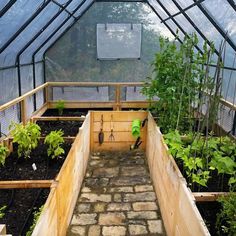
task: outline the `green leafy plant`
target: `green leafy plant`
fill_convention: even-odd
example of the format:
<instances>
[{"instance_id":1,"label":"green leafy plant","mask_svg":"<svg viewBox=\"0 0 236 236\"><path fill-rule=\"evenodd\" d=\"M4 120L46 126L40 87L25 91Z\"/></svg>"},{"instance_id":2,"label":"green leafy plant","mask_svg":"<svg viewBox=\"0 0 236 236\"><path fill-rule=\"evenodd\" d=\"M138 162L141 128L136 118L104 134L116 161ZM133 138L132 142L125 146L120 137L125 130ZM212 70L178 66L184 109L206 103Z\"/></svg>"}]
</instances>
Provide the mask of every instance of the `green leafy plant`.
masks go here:
<instances>
[{"instance_id":1,"label":"green leafy plant","mask_svg":"<svg viewBox=\"0 0 236 236\"><path fill-rule=\"evenodd\" d=\"M27 231L26 236L31 236L35 227L40 216L43 209L43 205L44 206L43 204L38 210L33 213L34 217L33 216L33 221L32 225L31 225L29 230Z\"/></svg>"},{"instance_id":2,"label":"green leafy plant","mask_svg":"<svg viewBox=\"0 0 236 236\"><path fill-rule=\"evenodd\" d=\"M4 206L0 207L0 219L2 219L5 215L5 211L7 207L8 206Z\"/></svg>"},{"instance_id":3,"label":"green leafy plant","mask_svg":"<svg viewBox=\"0 0 236 236\"><path fill-rule=\"evenodd\" d=\"M59 130L55 131L51 131L45 138L44 144L50 145L49 146L47 151L49 157L50 156L53 158L60 156L60 155L65 153L64 149L60 146L64 143L64 141L63 137L64 133L62 130Z\"/></svg>"},{"instance_id":4,"label":"green leafy plant","mask_svg":"<svg viewBox=\"0 0 236 236\"><path fill-rule=\"evenodd\" d=\"M13 143L17 143L18 145L18 150L17 148L18 156L19 157L24 156L25 158L30 157L31 151L37 147L38 146L38 142L40 138L41 133L41 129L38 125L34 123L29 122L24 126L23 124L11 123L10 127L11 133L11 134L13 137Z\"/></svg>"},{"instance_id":5,"label":"green leafy plant","mask_svg":"<svg viewBox=\"0 0 236 236\"><path fill-rule=\"evenodd\" d=\"M61 116L63 113L65 107L65 103L64 100L58 100L56 104L56 108L58 111L59 116Z\"/></svg>"},{"instance_id":6,"label":"green leafy plant","mask_svg":"<svg viewBox=\"0 0 236 236\"><path fill-rule=\"evenodd\" d=\"M231 140L227 137L213 137L211 136L207 138L199 135L197 138L191 133L186 135L182 137L178 131L172 131L164 135L165 141L169 148L169 152L178 160L183 164L183 169L191 185L194 183L196 183L202 186L207 186L208 179L211 177L212 171L217 171L217 174L223 178L226 174L229 178L228 184L231 189L235 188L236 182L236 144Z\"/></svg>"},{"instance_id":7,"label":"green leafy plant","mask_svg":"<svg viewBox=\"0 0 236 236\"><path fill-rule=\"evenodd\" d=\"M236 234L236 194L232 192L229 195L220 197L217 201L221 203L222 205L222 210L217 215L217 219L216 224L218 231L219 235L222 235L222 233L226 234L230 236L235 236Z\"/></svg>"},{"instance_id":8,"label":"green leafy plant","mask_svg":"<svg viewBox=\"0 0 236 236\"><path fill-rule=\"evenodd\" d=\"M8 148L4 146L1 144L0 145L0 164L3 165L5 164L5 160L9 152Z\"/></svg>"}]
</instances>

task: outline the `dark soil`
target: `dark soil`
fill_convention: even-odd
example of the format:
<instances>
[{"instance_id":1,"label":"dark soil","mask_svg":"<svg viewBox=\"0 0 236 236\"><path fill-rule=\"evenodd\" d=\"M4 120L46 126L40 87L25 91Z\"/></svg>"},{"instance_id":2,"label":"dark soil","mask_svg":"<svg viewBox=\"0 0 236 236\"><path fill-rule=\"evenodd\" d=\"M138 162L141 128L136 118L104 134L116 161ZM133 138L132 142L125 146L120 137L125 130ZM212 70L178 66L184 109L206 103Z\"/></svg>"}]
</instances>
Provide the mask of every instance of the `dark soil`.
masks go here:
<instances>
[{"instance_id":1,"label":"dark soil","mask_svg":"<svg viewBox=\"0 0 236 236\"><path fill-rule=\"evenodd\" d=\"M4 166L0 166L0 180L4 180L37 179L54 179L61 167L69 151L71 144L68 142L63 145L65 152L60 158L56 158L52 159L47 157L47 146L41 143L36 149L31 152L30 158L25 159L23 158L18 158L16 151L15 151L7 158ZM36 171L33 170L32 165L35 162L37 169Z\"/></svg>"},{"instance_id":2,"label":"dark soil","mask_svg":"<svg viewBox=\"0 0 236 236\"><path fill-rule=\"evenodd\" d=\"M219 235L217 232L216 222L217 214L218 213L219 213L221 209L221 204L217 202L198 202L197 205L198 209L201 214L204 221L207 226L210 233L213 236L214 236L218 235L223 236L227 234L222 234L222 231Z\"/></svg>"},{"instance_id":3,"label":"dark soil","mask_svg":"<svg viewBox=\"0 0 236 236\"><path fill-rule=\"evenodd\" d=\"M18 189L16 190L0 190L0 206L7 206L4 217L0 220L0 224L6 224L8 234L12 234L14 236L26 235L26 233L29 229L33 222L33 212L35 211L44 204L47 198L49 193L49 189Z\"/></svg>"},{"instance_id":4,"label":"dark soil","mask_svg":"<svg viewBox=\"0 0 236 236\"><path fill-rule=\"evenodd\" d=\"M80 117L82 115L86 116L86 114L87 114L89 110L93 110L100 111L98 110L102 111L111 110L113 109L100 108L102 109L98 108L94 108L94 109L92 108L88 109L82 108L78 108L76 109L65 109L63 110L63 114L61 115L60 116L76 116ZM55 109L49 109L41 116L59 116L57 108Z\"/></svg>"},{"instance_id":5,"label":"dark soil","mask_svg":"<svg viewBox=\"0 0 236 236\"><path fill-rule=\"evenodd\" d=\"M75 136L77 135L79 131L79 127L81 127L83 123L84 122L78 121L37 121L37 123L41 128L41 136L45 136L51 132L52 131L59 130L61 129L64 133L63 137L64 136L66 137L69 136Z\"/></svg>"},{"instance_id":6,"label":"dark soil","mask_svg":"<svg viewBox=\"0 0 236 236\"><path fill-rule=\"evenodd\" d=\"M45 203L49 193L49 189L19 189L15 190L0 190L0 207L7 206L4 217L0 219L0 223L6 224L8 233L14 235L12 236L26 235L26 233L29 229L32 224L33 220L33 212L37 210L41 206ZM0 168L0 180L41 179L54 179L58 173L62 165L63 164L71 146L71 143L68 142L63 145L65 152L61 158L57 158L53 159L47 157L47 146L40 143L37 149L33 150L30 156L30 158L26 159L22 158L18 158L16 151L13 152L6 160L5 166ZM36 171L33 170L32 165L34 162L37 167Z\"/></svg>"}]
</instances>

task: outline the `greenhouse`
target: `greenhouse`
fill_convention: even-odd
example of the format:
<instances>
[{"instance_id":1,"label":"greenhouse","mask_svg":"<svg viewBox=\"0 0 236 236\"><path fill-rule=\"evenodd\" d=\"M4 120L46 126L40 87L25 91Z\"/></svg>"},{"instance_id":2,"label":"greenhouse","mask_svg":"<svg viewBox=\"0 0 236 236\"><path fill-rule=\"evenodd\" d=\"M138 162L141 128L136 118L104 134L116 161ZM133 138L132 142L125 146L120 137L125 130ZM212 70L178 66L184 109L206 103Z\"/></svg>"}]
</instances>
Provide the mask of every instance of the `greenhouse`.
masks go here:
<instances>
[{"instance_id":1,"label":"greenhouse","mask_svg":"<svg viewBox=\"0 0 236 236\"><path fill-rule=\"evenodd\" d=\"M236 235L236 0L0 0L0 235L67 236L82 235L87 236L153 235L184 236L232 236Z\"/></svg>"}]
</instances>

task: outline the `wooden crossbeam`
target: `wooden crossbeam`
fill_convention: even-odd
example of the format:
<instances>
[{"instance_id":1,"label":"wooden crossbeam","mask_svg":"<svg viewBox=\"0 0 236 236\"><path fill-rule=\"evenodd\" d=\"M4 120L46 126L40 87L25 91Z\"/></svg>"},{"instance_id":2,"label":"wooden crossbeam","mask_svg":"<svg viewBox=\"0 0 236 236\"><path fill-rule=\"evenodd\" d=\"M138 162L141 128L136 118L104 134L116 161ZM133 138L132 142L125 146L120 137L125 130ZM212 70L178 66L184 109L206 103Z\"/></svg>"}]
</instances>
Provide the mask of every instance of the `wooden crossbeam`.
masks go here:
<instances>
[{"instance_id":1,"label":"wooden crossbeam","mask_svg":"<svg viewBox=\"0 0 236 236\"><path fill-rule=\"evenodd\" d=\"M37 188L50 188L52 184L54 184L55 181L53 180L16 180L12 181L0 181L0 189L20 189Z\"/></svg>"},{"instance_id":2,"label":"wooden crossbeam","mask_svg":"<svg viewBox=\"0 0 236 236\"><path fill-rule=\"evenodd\" d=\"M193 195L197 203L198 202L209 202L216 201L219 197L224 196L228 194L228 192L193 192Z\"/></svg>"}]
</instances>

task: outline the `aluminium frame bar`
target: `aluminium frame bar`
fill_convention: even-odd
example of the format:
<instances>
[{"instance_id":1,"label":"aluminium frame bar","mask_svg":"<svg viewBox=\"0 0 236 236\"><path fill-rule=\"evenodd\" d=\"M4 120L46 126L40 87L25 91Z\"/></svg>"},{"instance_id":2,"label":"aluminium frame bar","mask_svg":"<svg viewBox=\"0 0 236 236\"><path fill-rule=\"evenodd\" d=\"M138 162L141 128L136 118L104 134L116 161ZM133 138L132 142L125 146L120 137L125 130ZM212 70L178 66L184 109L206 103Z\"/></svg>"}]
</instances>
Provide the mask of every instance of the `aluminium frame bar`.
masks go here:
<instances>
[{"instance_id":1,"label":"aluminium frame bar","mask_svg":"<svg viewBox=\"0 0 236 236\"><path fill-rule=\"evenodd\" d=\"M236 2L235 4L234 0L227 0L227 1L234 10L236 11Z\"/></svg>"},{"instance_id":2,"label":"aluminium frame bar","mask_svg":"<svg viewBox=\"0 0 236 236\"><path fill-rule=\"evenodd\" d=\"M197 0L199 1L195 2L187 7L185 8L184 8L178 12L174 14L173 14L169 17L168 17L160 22L163 23L163 22L173 18L181 14L184 14L182 13L194 7L195 5L196 7L197 2L200 3L206 0Z\"/></svg>"},{"instance_id":3,"label":"aluminium frame bar","mask_svg":"<svg viewBox=\"0 0 236 236\"><path fill-rule=\"evenodd\" d=\"M174 18L172 20L180 31L186 36L188 37L188 34L187 33ZM168 10L162 3L160 0L156 0L156 1L162 8L166 13L168 16L171 16L170 12ZM203 54L202 50L198 47L200 46L195 45L195 48L202 54Z\"/></svg>"},{"instance_id":4,"label":"aluminium frame bar","mask_svg":"<svg viewBox=\"0 0 236 236\"><path fill-rule=\"evenodd\" d=\"M33 14L30 18L28 18L26 22L14 33L0 49L0 54L16 39L23 30L27 28L27 27L41 12L51 1L52 0L48 0L44 2Z\"/></svg>"},{"instance_id":5,"label":"aluminium frame bar","mask_svg":"<svg viewBox=\"0 0 236 236\"><path fill-rule=\"evenodd\" d=\"M72 18L70 16L66 18L53 32L37 49L34 53L33 52L32 58L36 56L36 55L47 43L64 25L65 24ZM76 17L76 19L74 19L74 21L70 26L66 28L62 34L46 49L44 50L46 51L53 45L57 42L57 40L61 38L72 26L73 25L86 13L89 8L93 5L94 1L91 1L91 2L86 9L82 12L80 16ZM73 12L74 15L80 8L81 8L84 3L86 3L86 0L83 0L76 8ZM43 57L45 58L46 61L45 54L46 53L43 53Z\"/></svg>"},{"instance_id":6,"label":"aluminium frame bar","mask_svg":"<svg viewBox=\"0 0 236 236\"><path fill-rule=\"evenodd\" d=\"M209 12L202 4L197 2L197 0L193 0L195 3L196 1L196 6L198 6L198 7L207 18L210 22L217 30L221 35L234 50L235 52L236 50L236 46L233 41L221 27L216 21L213 16L211 16Z\"/></svg>"},{"instance_id":7,"label":"aluminium frame bar","mask_svg":"<svg viewBox=\"0 0 236 236\"><path fill-rule=\"evenodd\" d=\"M183 13L183 15L192 26L199 34L207 43L210 47L211 43L203 33L196 25L191 19L185 11L184 12L182 8L176 0L172 0L176 6L180 11L183 11L182 15ZM218 56L219 56L219 52L215 47L215 52L217 55ZM200 2L199 0L198 3Z\"/></svg>"},{"instance_id":8,"label":"aluminium frame bar","mask_svg":"<svg viewBox=\"0 0 236 236\"><path fill-rule=\"evenodd\" d=\"M0 12L0 18L15 4L17 0L10 0L3 8Z\"/></svg>"},{"instance_id":9,"label":"aluminium frame bar","mask_svg":"<svg viewBox=\"0 0 236 236\"><path fill-rule=\"evenodd\" d=\"M60 10L57 12L55 14L39 31L35 34L31 40L27 42L23 48L17 53L16 60L15 62L17 66L17 70L20 70L20 57L25 50L43 33L54 21L57 17L59 17L66 8L73 0L69 0L64 6L60 4L59 3ZM35 64L34 66L35 61L36 60L32 59L33 65L33 88L35 88L36 81L35 74ZM54 2L56 1L52 0L52 3L56 3ZM19 71L18 73L18 77L20 75ZM36 102L34 98L34 102L36 105ZM68 15L72 16L71 13ZM18 80L21 81L21 78ZM56 5L58 6L57 3Z\"/></svg>"}]
</instances>

